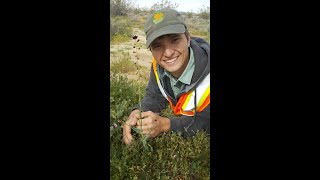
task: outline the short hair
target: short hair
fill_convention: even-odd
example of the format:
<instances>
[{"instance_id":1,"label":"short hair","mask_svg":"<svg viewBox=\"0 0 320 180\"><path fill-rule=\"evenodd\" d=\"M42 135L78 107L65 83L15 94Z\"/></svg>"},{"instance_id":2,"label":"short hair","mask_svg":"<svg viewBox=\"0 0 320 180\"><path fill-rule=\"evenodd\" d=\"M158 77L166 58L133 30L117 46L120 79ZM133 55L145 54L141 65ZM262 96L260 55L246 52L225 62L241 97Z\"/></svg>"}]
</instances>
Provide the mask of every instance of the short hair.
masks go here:
<instances>
[{"instance_id":1,"label":"short hair","mask_svg":"<svg viewBox=\"0 0 320 180\"><path fill-rule=\"evenodd\" d=\"M184 33L184 34L187 39L188 40L189 40L188 37L189 31L188 33L187 27ZM151 44L148 49L151 51Z\"/></svg>"},{"instance_id":2,"label":"short hair","mask_svg":"<svg viewBox=\"0 0 320 180\"><path fill-rule=\"evenodd\" d=\"M188 37L189 31L188 33L187 27L184 33L188 41Z\"/></svg>"}]
</instances>

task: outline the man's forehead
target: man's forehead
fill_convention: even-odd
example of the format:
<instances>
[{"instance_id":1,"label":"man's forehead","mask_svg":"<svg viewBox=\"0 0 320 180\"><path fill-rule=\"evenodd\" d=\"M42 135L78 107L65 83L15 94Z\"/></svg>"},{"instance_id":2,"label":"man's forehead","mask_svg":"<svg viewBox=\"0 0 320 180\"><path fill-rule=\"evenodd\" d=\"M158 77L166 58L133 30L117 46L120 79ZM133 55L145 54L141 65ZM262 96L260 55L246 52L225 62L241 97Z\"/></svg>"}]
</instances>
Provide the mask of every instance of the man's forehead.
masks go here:
<instances>
[{"instance_id":1,"label":"man's forehead","mask_svg":"<svg viewBox=\"0 0 320 180\"><path fill-rule=\"evenodd\" d=\"M181 36L183 33L179 34L169 34L163 35L155 39L152 43L152 44L159 40L167 38L170 38L168 39L173 38L179 36Z\"/></svg>"}]
</instances>

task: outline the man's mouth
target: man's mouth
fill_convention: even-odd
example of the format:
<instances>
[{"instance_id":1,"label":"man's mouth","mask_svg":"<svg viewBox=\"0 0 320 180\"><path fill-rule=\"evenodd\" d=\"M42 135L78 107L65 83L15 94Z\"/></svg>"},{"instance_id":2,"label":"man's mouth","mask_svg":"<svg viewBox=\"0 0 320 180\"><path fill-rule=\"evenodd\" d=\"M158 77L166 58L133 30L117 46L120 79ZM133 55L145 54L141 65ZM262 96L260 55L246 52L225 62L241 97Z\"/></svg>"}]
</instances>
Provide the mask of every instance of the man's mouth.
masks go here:
<instances>
[{"instance_id":1,"label":"man's mouth","mask_svg":"<svg viewBox=\"0 0 320 180\"><path fill-rule=\"evenodd\" d=\"M176 61L178 57L175 57L175 58L163 61L166 63L172 64L172 63Z\"/></svg>"}]
</instances>

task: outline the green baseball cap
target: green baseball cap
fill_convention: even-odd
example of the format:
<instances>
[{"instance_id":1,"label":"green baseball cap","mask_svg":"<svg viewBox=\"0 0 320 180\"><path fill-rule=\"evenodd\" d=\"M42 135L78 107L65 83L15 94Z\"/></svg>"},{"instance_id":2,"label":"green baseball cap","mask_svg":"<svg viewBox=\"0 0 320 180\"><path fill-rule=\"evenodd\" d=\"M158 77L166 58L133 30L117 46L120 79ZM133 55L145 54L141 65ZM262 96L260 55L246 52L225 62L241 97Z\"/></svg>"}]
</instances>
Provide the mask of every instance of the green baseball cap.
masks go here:
<instances>
[{"instance_id":1,"label":"green baseball cap","mask_svg":"<svg viewBox=\"0 0 320 180\"><path fill-rule=\"evenodd\" d=\"M183 19L183 18L179 12L173 9L168 8L164 8L154 12L153 14L149 16L145 24L146 42L147 49L153 41L157 38L163 35L169 34L173 34L184 33L186 30L186 25Z\"/></svg>"}]
</instances>

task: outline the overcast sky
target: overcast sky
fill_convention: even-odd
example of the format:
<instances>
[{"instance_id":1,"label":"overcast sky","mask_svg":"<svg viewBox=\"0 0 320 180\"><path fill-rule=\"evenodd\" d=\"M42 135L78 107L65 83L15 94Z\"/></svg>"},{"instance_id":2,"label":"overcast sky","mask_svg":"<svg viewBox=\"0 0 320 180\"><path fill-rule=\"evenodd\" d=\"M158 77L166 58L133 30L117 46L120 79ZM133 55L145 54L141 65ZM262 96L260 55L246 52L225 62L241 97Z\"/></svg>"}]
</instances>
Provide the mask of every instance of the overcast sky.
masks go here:
<instances>
[{"instance_id":1,"label":"overcast sky","mask_svg":"<svg viewBox=\"0 0 320 180\"><path fill-rule=\"evenodd\" d=\"M170 2L174 2L178 4L178 6L177 10L179 11L188 12L192 10L194 12L198 12L198 11L203 5L208 6L210 6L210 0L169 0ZM161 0L132 0L135 4L139 6L139 8L144 8L142 7L150 8L153 4L157 2L161 2Z\"/></svg>"}]
</instances>

